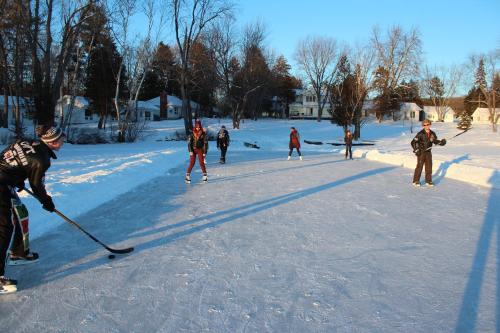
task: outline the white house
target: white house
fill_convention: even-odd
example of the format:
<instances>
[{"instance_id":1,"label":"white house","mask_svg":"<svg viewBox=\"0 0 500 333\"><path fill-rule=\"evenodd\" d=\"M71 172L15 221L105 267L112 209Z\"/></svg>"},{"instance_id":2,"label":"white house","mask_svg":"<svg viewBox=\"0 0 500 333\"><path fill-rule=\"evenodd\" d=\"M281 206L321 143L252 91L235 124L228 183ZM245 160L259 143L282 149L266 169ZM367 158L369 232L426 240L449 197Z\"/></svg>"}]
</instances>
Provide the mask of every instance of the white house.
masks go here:
<instances>
[{"instance_id":1,"label":"white house","mask_svg":"<svg viewBox=\"0 0 500 333\"><path fill-rule=\"evenodd\" d=\"M294 102L290 103L289 108L290 118L297 118L316 119L318 116L318 104L316 95L312 89L295 89L295 98ZM331 116L329 110L331 110L330 103L328 102L326 92L321 97L325 102L322 114L322 118L330 118Z\"/></svg>"},{"instance_id":2,"label":"white house","mask_svg":"<svg viewBox=\"0 0 500 333\"><path fill-rule=\"evenodd\" d=\"M146 102L155 107L155 109L151 114L152 116L151 120L179 119L182 117L182 100L176 96L163 94L155 98L145 101ZM199 104L193 101L190 101L191 109L194 114L200 108Z\"/></svg>"},{"instance_id":3,"label":"white house","mask_svg":"<svg viewBox=\"0 0 500 333\"><path fill-rule=\"evenodd\" d=\"M454 122L456 119L454 110L450 107L448 106L444 107L428 106L424 106L424 111L425 117L434 122L439 120L439 110L443 115L444 113L444 117L443 121L446 122Z\"/></svg>"},{"instance_id":4,"label":"white house","mask_svg":"<svg viewBox=\"0 0 500 333\"><path fill-rule=\"evenodd\" d=\"M416 103L404 102L400 104L400 108L398 112L397 110L394 115L393 119L398 120L410 120L418 122L421 118L422 108L417 105Z\"/></svg>"},{"instance_id":5,"label":"white house","mask_svg":"<svg viewBox=\"0 0 500 333\"><path fill-rule=\"evenodd\" d=\"M99 120L99 116L91 113L89 109L89 103L88 99L82 96L75 96L72 103L72 96L68 95L65 95L57 101L55 108L55 115L56 121L60 120L61 116L64 116L64 119L68 119L70 117L71 124L78 124L95 123ZM71 109L71 116L69 113Z\"/></svg>"},{"instance_id":6,"label":"white house","mask_svg":"<svg viewBox=\"0 0 500 333\"><path fill-rule=\"evenodd\" d=\"M19 110L21 114L22 120L32 120L33 118L32 112L28 110L34 110L34 106L30 104L30 100L24 97L19 97L19 102L16 96L7 96L8 110L8 124L13 125L15 124L14 116L14 112L17 108L17 103L19 103ZM4 108L6 101L5 103L4 95L0 95L0 112L3 112Z\"/></svg>"},{"instance_id":7,"label":"white house","mask_svg":"<svg viewBox=\"0 0 500 333\"><path fill-rule=\"evenodd\" d=\"M477 108L472 115L472 123L475 124L491 124L491 116L488 108ZM500 108L496 108L495 110L495 114L497 118L500 117Z\"/></svg>"}]
</instances>

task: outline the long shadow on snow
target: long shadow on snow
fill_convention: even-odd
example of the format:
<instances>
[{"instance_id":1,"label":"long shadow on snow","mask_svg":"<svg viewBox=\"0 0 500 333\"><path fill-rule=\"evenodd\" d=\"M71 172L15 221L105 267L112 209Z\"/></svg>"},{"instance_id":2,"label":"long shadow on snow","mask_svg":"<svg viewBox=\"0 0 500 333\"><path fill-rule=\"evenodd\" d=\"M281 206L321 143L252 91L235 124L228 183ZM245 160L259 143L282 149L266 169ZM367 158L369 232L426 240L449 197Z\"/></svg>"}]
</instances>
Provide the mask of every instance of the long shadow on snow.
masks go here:
<instances>
[{"instance_id":1,"label":"long shadow on snow","mask_svg":"<svg viewBox=\"0 0 500 333\"><path fill-rule=\"evenodd\" d=\"M463 161L471 159L470 158L469 153L464 155L456 158L450 161L448 161L441 163L438 169L434 172L433 179L434 183L438 184L446 175L446 173L449 167L453 164L458 164Z\"/></svg>"},{"instance_id":2,"label":"long shadow on snow","mask_svg":"<svg viewBox=\"0 0 500 333\"><path fill-rule=\"evenodd\" d=\"M170 170L168 175L156 178L102 205L87 213L77 217L71 216L70 208L57 207L64 213L105 244L113 248L120 248L133 245L132 240L137 237L135 232L149 228L153 228L162 215L179 207L171 204L177 196L181 195L187 190L183 178L186 165L182 165L174 169ZM55 214L53 223L61 224L47 234L31 242L32 248L40 252L41 256L40 262L36 265L9 267L9 274L16 277L20 277L19 285L21 290L26 290L54 280L108 263L107 256L108 252L74 227L66 223ZM253 161L268 161L276 156L275 152L257 152L253 154L242 153L236 155L238 163ZM130 216L137 216L137 207L133 205L127 205L128 202L144 202L144 208L141 218L135 221L130 221ZM152 197L144 198L143 193L158 193ZM100 253L104 255L94 259L87 259ZM128 222L123 225L119 224L122 218ZM116 207L121 207L117 212Z\"/></svg>"},{"instance_id":3,"label":"long shadow on snow","mask_svg":"<svg viewBox=\"0 0 500 333\"><path fill-rule=\"evenodd\" d=\"M465 289L461 307L457 321L455 331L457 333L471 333L477 331L476 325L478 320L478 310L480 303L481 289L485 273L489 250L491 247L496 248L496 313L496 332L500 332L500 204L500 190L492 188L488 202L487 210L479 237L474 258L472 263L471 270ZM489 182L495 184L500 178L500 172L495 171ZM496 232L496 244L492 244L493 232Z\"/></svg>"},{"instance_id":4,"label":"long shadow on snow","mask_svg":"<svg viewBox=\"0 0 500 333\"><path fill-rule=\"evenodd\" d=\"M115 248L127 247L131 245L131 235L138 230L154 226L160 215L176 209L180 206L172 204L176 196L182 195L186 190L182 175L184 170L177 168L170 171L170 175L158 177L104 204L85 214L75 217L71 216L70 208L58 207L62 212L98 239L110 247ZM35 265L9 267L9 275L19 277L20 290L26 290L71 274L107 263L107 251L81 232L54 214L53 223L61 225L41 237L31 242L31 248L40 253L40 262ZM145 208L141 213L141 219L131 220L129 216L137 216L137 206L126 204L132 202L139 202L144 201ZM154 204L149 205L143 194L148 192L157 193ZM90 260L87 258L102 253L98 258ZM125 225L120 223L121 219L128 221ZM120 207L118 211L115 207ZM117 255L117 259L122 255Z\"/></svg>"},{"instance_id":5,"label":"long shadow on snow","mask_svg":"<svg viewBox=\"0 0 500 333\"><path fill-rule=\"evenodd\" d=\"M339 186L364 178L390 171L397 167L386 167L364 172L332 182L307 189L275 197L276 198L267 199L214 213L179 222L160 229L156 229L155 232L160 232L166 230L177 228L208 220L213 220L181 231L176 232L165 237L153 240L136 246L136 251L138 252L167 244L181 238L206 229L216 227L222 224L235 221L240 218L266 210L296 200Z\"/></svg>"},{"instance_id":6,"label":"long shadow on snow","mask_svg":"<svg viewBox=\"0 0 500 333\"><path fill-rule=\"evenodd\" d=\"M229 181L241 178L245 178L269 174L273 174L273 173L299 169L320 166L342 162L345 162L345 160L336 160L334 161L330 161L315 163L311 164L304 161L300 161L301 165L294 165L289 167L283 168L278 168L269 170L252 172L248 173L235 175L231 176L218 177L210 178L210 183L215 183Z\"/></svg>"}]
</instances>

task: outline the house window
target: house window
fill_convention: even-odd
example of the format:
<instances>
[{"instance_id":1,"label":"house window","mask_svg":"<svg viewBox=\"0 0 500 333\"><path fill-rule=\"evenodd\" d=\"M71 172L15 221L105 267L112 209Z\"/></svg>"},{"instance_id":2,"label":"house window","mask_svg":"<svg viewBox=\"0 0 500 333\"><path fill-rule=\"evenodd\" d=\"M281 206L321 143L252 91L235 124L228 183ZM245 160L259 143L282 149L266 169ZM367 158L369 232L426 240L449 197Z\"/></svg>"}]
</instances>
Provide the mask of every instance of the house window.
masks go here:
<instances>
[{"instance_id":1,"label":"house window","mask_svg":"<svg viewBox=\"0 0 500 333\"><path fill-rule=\"evenodd\" d=\"M309 108L309 114L308 115L312 116L313 114L313 108Z\"/></svg>"},{"instance_id":2,"label":"house window","mask_svg":"<svg viewBox=\"0 0 500 333\"><path fill-rule=\"evenodd\" d=\"M415 117L415 113L413 110L410 114L410 116L413 120Z\"/></svg>"},{"instance_id":3,"label":"house window","mask_svg":"<svg viewBox=\"0 0 500 333\"><path fill-rule=\"evenodd\" d=\"M93 120L93 116L90 110L88 109L86 109L85 112L85 120Z\"/></svg>"},{"instance_id":4,"label":"house window","mask_svg":"<svg viewBox=\"0 0 500 333\"><path fill-rule=\"evenodd\" d=\"M145 111L144 114L145 119L147 120L151 120L151 112L149 111Z\"/></svg>"}]
</instances>

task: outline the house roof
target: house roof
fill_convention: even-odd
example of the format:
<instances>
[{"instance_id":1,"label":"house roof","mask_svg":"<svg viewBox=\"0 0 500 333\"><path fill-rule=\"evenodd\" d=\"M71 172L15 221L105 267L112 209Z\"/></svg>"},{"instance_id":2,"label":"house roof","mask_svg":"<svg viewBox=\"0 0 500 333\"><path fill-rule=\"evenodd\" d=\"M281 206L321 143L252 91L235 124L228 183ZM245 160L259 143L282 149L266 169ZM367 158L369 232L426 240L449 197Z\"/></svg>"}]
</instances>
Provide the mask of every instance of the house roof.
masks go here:
<instances>
[{"instance_id":1,"label":"house roof","mask_svg":"<svg viewBox=\"0 0 500 333\"><path fill-rule=\"evenodd\" d=\"M422 109L416 103L404 102L402 104L401 102L400 109L402 111L421 111Z\"/></svg>"},{"instance_id":2,"label":"house roof","mask_svg":"<svg viewBox=\"0 0 500 333\"><path fill-rule=\"evenodd\" d=\"M167 102L168 106L176 107L181 107L182 105L182 100L176 96L171 95L167 95ZM145 101L153 104L158 107L160 107L160 96L159 96L152 99ZM191 106L198 106L198 103L191 101Z\"/></svg>"},{"instance_id":3,"label":"house roof","mask_svg":"<svg viewBox=\"0 0 500 333\"><path fill-rule=\"evenodd\" d=\"M14 105L16 102L16 96L7 96L9 106L10 105ZM28 98L24 97L20 97L19 101L19 105L21 106L25 106L27 101L29 100ZM4 95L0 95L0 105L5 105L4 100Z\"/></svg>"},{"instance_id":4,"label":"house roof","mask_svg":"<svg viewBox=\"0 0 500 333\"><path fill-rule=\"evenodd\" d=\"M73 96L75 97L73 106L82 109L87 108L89 105L90 104L88 99L86 97L80 96ZM71 95L64 95L63 98L65 104L69 104L71 99Z\"/></svg>"},{"instance_id":5,"label":"house roof","mask_svg":"<svg viewBox=\"0 0 500 333\"><path fill-rule=\"evenodd\" d=\"M439 109L435 106L424 106L423 108L425 112L425 113L430 114L437 114L437 109ZM453 115L454 111L451 107L447 106L446 107L442 107L443 109L443 111L441 112L450 113L450 111Z\"/></svg>"},{"instance_id":6,"label":"house roof","mask_svg":"<svg viewBox=\"0 0 500 333\"><path fill-rule=\"evenodd\" d=\"M477 113L478 114L485 114L489 115L489 113L490 113L488 108L480 108L478 107L473 113L473 115ZM495 109L497 113L500 113L500 108L497 108Z\"/></svg>"}]
</instances>

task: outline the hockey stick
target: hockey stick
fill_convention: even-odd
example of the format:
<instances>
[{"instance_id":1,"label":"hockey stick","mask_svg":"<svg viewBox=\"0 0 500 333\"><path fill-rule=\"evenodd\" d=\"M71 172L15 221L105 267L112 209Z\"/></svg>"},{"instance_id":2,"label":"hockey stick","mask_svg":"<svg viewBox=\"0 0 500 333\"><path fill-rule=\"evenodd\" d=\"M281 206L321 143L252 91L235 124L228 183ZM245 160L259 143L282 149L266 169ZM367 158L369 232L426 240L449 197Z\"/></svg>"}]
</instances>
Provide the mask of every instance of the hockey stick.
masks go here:
<instances>
[{"instance_id":1,"label":"hockey stick","mask_svg":"<svg viewBox=\"0 0 500 333\"><path fill-rule=\"evenodd\" d=\"M471 129L469 128L467 129L463 130L465 131L460 132L457 134L447 139L445 138L446 141L448 141L452 139L465 133ZM432 149L432 145L431 147L427 148L426 151L428 151Z\"/></svg>"},{"instance_id":2,"label":"hockey stick","mask_svg":"<svg viewBox=\"0 0 500 333\"><path fill-rule=\"evenodd\" d=\"M102 246L107 250L110 252L118 254L124 254L132 252L135 249L132 247L121 249L114 249L109 247L100 241L81 227L81 226L67 217L62 213L56 209L54 209L54 212L62 218L68 223L74 226L93 240ZM25 188L23 188L24 190L34 197L38 199L36 195L30 190Z\"/></svg>"}]
</instances>

